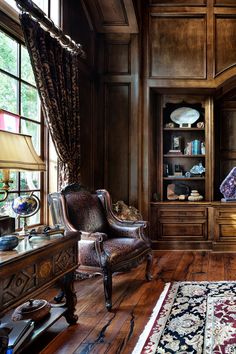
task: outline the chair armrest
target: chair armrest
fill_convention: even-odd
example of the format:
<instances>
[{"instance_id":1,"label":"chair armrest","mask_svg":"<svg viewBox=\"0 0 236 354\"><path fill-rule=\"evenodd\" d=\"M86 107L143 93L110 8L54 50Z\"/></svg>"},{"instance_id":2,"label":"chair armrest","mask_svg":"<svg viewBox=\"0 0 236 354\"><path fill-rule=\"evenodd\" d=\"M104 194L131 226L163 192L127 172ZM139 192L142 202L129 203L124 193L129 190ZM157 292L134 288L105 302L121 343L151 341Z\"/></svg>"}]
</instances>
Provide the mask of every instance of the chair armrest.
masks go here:
<instances>
[{"instance_id":1,"label":"chair armrest","mask_svg":"<svg viewBox=\"0 0 236 354\"><path fill-rule=\"evenodd\" d=\"M149 242L148 241L145 236L143 231L147 226L147 222L142 220L133 221L127 220L122 220L120 219L113 213L112 208L112 204L110 195L107 190L103 189L101 189L96 191L97 194L105 210L109 227L114 236L119 237L123 237L142 238L145 242Z\"/></svg>"},{"instance_id":2,"label":"chair armrest","mask_svg":"<svg viewBox=\"0 0 236 354\"><path fill-rule=\"evenodd\" d=\"M149 243L149 241L147 237L145 236L144 229L146 227L146 223L145 226L141 224L135 224L131 225L126 223L121 223L115 222L117 223L110 223L109 225L112 236L119 237L137 238L141 238L142 239L146 242Z\"/></svg>"},{"instance_id":3,"label":"chair armrest","mask_svg":"<svg viewBox=\"0 0 236 354\"><path fill-rule=\"evenodd\" d=\"M93 232L95 233L91 232L91 233L83 231L80 231L81 235L81 240L94 241L102 242L108 239L108 237L105 233L97 232Z\"/></svg>"},{"instance_id":4,"label":"chair armrest","mask_svg":"<svg viewBox=\"0 0 236 354\"><path fill-rule=\"evenodd\" d=\"M95 251L99 261L100 267L104 267L107 263L109 257L108 256L104 250L103 245L103 241L107 240L108 236L104 233L97 232L91 233L83 231L80 231L81 235L81 238L79 242L79 259L80 263L85 264L86 264L85 259ZM85 257L84 259L83 261L83 257ZM82 257L82 261L81 263L81 259Z\"/></svg>"}]
</instances>

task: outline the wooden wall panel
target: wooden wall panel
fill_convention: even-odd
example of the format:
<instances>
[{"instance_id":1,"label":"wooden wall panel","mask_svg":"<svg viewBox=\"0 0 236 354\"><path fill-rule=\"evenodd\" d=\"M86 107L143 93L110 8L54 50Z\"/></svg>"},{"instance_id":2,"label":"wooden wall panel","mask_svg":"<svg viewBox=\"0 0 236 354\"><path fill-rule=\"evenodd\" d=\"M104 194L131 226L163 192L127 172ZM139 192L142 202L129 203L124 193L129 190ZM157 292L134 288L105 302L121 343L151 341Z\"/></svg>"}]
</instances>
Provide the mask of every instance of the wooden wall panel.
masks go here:
<instances>
[{"instance_id":1,"label":"wooden wall panel","mask_svg":"<svg viewBox=\"0 0 236 354\"><path fill-rule=\"evenodd\" d=\"M81 183L86 186L91 190L95 189L94 188L94 161L93 157L94 153L93 147L94 141L94 123L93 112L94 92L93 85L89 78L85 76L80 78L81 82L80 95L80 121L81 143Z\"/></svg>"},{"instance_id":2,"label":"wooden wall panel","mask_svg":"<svg viewBox=\"0 0 236 354\"><path fill-rule=\"evenodd\" d=\"M122 200L128 202L129 190L129 144L130 110L130 84L110 84L105 85L105 183L106 187L111 193L113 201Z\"/></svg>"},{"instance_id":3,"label":"wooden wall panel","mask_svg":"<svg viewBox=\"0 0 236 354\"><path fill-rule=\"evenodd\" d=\"M105 0L93 0L93 2L94 2L101 20L104 25L128 25L128 20L127 15L125 10L124 1L122 0L109 0L109 3Z\"/></svg>"},{"instance_id":4,"label":"wooden wall panel","mask_svg":"<svg viewBox=\"0 0 236 354\"><path fill-rule=\"evenodd\" d=\"M168 16L161 16L153 15L150 19L149 37L150 53L150 76L158 78L169 78L173 79L178 78L199 78L203 79L206 78L206 20L204 16Z\"/></svg>"},{"instance_id":5,"label":"wooden wall panel","mask_svg":"<svg viewBox=\"0 0 236 354\"><path fill-rule=\"evenodd\" d=\"M162 5L177 6L175 5L182 6L205 6L207 1L208 0L149 0L149 2L150 4L158 6L158 5ZM232 0L233 1L235 0Z\"/></svg>"},{"instance_id":6,"label":"wooden wall panel","mask_svg":"<svg viewBox=\"0 0 236 354\"><path fill-rule=\"evenodd\" d=\"M87 10L87 14L89 14L96 29L100 33L137 33L138 29L136 17L134 8L132 0L82 0L84 5Z\"/></svg>"},{"instance_id":7,"label":"wooden wall panel","mask_svg":"<svg viewBox=\"0 0 236 354\"><path fill-rule=\"evenodd\" d=\"M227 6L236 7L236 1L234 0L215 0L215 5L218 6Z\"/></svg>"},{"instance_id":8,"label":"wooden wall panel","mask_svg":"<svg viewBox=\"0 0 236 354\"><path fill-rule=\"evenodd\" d=\"M236 64L236 15L228 17L222 16L217 16L215 20L215 76L227 69Z\"/></svg>"},{"instance_id":9,"label":"wooden wall panel","mask_svg":"<svg viewBox=\"0 0 236 354\"><path fill-rule=\"evenodd\" d=\"M221 130L222 134L221 135L220 148L221 152L223 151L227 152L228 151L235 151L236 153L236 138L235 140L236 132L236 110L226 110L221 112Z\"/></svg>"},{"instance_id":10,"label":"wooden wall panel","mask_svg":"<svg viewBox=\"0 0 236 354\"><path fill-rule=\"evenodd\" d=\"M131 50L130 46L131 44L129 35L128 39L118 35L115 39L111 38L107 39L105 45L104 68L104 74L121 75L131 75L131 64L130 60Z\"/></svg>"}]
</instances>

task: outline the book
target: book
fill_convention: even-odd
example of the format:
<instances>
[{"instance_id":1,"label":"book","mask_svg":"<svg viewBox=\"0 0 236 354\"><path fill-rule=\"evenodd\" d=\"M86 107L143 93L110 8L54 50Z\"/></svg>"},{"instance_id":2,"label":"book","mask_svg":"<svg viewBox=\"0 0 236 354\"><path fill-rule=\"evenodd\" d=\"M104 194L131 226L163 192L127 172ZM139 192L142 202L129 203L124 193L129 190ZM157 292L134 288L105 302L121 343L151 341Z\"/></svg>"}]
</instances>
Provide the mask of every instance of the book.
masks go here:
<instances>
[{"instance_id":1,"label":"book","mask_svg":"<svg viewBox=\"0 0 236 354\"><path fill-rule=\"evenodd\" d=\"M198 140L196 139L192 141L192 155L196 155L201 154L201 142Z\"/></svg>"},{"instance_id":2,"label":"book","mask_svg":"<svg viewBox=\"0 0 236 354\"><path fill-rule=\"evenodd\" d=\"M15 353L20 346L28 337L33 330L34 328L34 322L31 320L21 320L17 321L8 321L0 324L0 328L8 328L10 329L10 333L8 335L8 346L6 354L10 354Z\"/></svg>"}]
</instances>

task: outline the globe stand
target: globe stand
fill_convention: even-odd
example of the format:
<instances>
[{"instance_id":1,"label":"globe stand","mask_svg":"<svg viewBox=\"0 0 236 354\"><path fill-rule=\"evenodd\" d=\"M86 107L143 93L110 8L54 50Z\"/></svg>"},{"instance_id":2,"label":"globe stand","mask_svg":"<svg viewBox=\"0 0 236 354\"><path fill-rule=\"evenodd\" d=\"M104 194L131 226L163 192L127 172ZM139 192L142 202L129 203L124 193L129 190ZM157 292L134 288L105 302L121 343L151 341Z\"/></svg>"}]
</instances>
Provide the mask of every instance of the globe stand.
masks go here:
<instances>
[{"instance_id":1,"label":"globe stand","mask_svg":"<svg viewBox=\"0 0 236 354\"><path fill-rule=\"evenodd\" d=\"M20 218L23 218L24 220L23 226L21 231L18 232L18 235L23 237L24 236L28 236L29 234L29 232L27 222L27 217L29 216L25 217L19 215L18 217L20 221Z\"/></svg>"},{"instance_id":2,"label":"globe stand","mask_svg":"<svg viewBox=\"0 0 236 354\"><path fill-rule=\"evenodd\" d=\"M19 219L22 218L24 219L23 227L21 231L18 233L20 237L27 237L27 240L29 235L29 234L27 222L27 218L32 216L36 214L38 211L40 207L40 202L39 198L35 195L34 196L33 192L29 194L31 195L21 196L18 197L13 201L12 206L13 211L17 214Z\"/></svg>"}]
</instances>

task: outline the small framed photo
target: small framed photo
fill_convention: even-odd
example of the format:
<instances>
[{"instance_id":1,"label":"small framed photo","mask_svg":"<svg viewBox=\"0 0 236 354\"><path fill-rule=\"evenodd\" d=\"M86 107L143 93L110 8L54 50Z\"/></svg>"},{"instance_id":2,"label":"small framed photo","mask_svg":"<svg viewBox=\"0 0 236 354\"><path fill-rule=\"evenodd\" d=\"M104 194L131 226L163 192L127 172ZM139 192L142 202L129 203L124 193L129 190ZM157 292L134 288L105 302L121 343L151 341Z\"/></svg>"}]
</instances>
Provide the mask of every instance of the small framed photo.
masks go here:
<instances>
[{"instance_id":1,"label":"small framed photo","mask_svg":"<svg viewBox=\"0 0 236 354\"><path fill-rule=\"evenodd\" d=\"M182 151L183 141L183 137L179 136L173 136L172 139L172 150L181 151Z\"/></svg>"}]
</instances>

